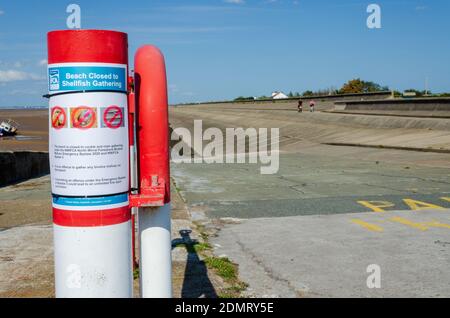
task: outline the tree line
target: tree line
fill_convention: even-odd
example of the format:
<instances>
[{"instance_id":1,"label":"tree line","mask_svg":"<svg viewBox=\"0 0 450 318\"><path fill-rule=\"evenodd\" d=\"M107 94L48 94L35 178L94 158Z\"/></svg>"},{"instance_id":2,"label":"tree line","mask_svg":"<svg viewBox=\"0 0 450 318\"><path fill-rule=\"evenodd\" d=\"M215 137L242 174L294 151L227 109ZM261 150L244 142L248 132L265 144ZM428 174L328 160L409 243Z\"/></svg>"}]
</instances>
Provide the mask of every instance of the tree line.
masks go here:
<instances>
[{"instance_id":1,"label":"tree line","mask_svg":"<svg viewBox=\"0 0 450 318\"><path fill-rule=\"evenodd\" d=\"M304 91L303 93L297 92L289 92L288 96L289 98L315 96L335 95L346 94L368 93L372 93L386 91L390 91L390 88L371 81L365 81L358 78L347 81L340 89L333 88L323 89L314 91L310 90ZM418 97L428 96L439 97L450 97L450 93L438 94L434 94L430 91L422 91L414 89L408 89L404 92L414 93ZM262 100L271 98L270 96L248 97L241 96L235 99L235 101ZM400 91L394 90L394 95L398 97L404 95Z\"/></svg>"}]
</instances>

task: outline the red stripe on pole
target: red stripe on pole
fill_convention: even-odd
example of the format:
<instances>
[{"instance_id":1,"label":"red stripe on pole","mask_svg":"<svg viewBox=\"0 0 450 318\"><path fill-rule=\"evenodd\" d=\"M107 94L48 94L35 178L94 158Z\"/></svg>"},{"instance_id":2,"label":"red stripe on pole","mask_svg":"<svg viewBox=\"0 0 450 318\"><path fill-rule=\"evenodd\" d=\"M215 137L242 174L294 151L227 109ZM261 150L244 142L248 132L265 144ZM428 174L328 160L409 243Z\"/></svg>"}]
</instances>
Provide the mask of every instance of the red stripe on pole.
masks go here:
<instances>
[{"instance_id":1,"label":"red stripe on pole","mask_svg":"<svg viewBox=\"0 0 450 318\"><path fill-rule=\"evenodd\" d=\"M123 223L127 222L131 219L131 215L129 207L125 206L120 208L106 210L88 211L72 211L64 210L53 208L53 220L54 224L61 226L72 227L97 227L114 225Z\"/></svg>"},{"instance_id":2,"label":"red stripe on pole","mask_svg":"<svg viewBox=\"0 0 450 318\"><path fill-rule=\"evenodd\" d=\"M122 64L128 64L128 38L126 33L114 31L98 30L66 30L62 31L53 31L48 33L48 63L51 64L61 63L88 62L111 63Z\"/></svg>"}]
</instances>

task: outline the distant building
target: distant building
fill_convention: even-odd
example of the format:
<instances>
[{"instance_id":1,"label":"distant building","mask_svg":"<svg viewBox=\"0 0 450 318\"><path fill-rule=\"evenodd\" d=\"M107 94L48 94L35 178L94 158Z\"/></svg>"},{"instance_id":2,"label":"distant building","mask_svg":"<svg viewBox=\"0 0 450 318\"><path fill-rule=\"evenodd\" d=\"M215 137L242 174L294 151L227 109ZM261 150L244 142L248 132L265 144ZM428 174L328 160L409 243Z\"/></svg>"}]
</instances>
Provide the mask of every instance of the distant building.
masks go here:
<instances>
[{"instance_id":1,"label":"distant building","mask_svg":"<svg viewBox=\"0 0 450 318\"><path fill-rule=\"evenodd\" d=\"M285 99L289 98L288 96L281 92L273 92L272 95L272 99Z\"/></svg>"},{"instance_id":2,"label":"distant building","mask_svg":"<svg viewBox=\"0 0 450 318\"><path fill-rule=\"evenodd\" d=\"M416 97L417 97L417 93L413 91L406 91L403 93L403 97L409 98Z\"/></svg>"}]
</instances>

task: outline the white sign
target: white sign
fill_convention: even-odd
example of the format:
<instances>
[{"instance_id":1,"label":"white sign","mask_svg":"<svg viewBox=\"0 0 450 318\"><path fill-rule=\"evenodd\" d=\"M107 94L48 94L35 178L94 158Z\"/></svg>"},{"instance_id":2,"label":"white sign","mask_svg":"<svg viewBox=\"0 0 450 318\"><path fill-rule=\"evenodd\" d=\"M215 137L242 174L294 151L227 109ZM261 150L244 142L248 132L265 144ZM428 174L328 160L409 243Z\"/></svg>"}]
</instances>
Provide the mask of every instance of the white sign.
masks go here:
<instances>
[{"instance_id":1,"label":"white sign","mask_svg":"<svg viewBox=\"0 0 450 318\"><path fill-rule=\"evenodd\" d=\"M50 97L50 142L49 140L52 193L61 196L105 196L127 192L129 188L129 160L127 102L127 95L119 92L92 92L88 93L65 94Z\"/></svg>"}]
</instances>

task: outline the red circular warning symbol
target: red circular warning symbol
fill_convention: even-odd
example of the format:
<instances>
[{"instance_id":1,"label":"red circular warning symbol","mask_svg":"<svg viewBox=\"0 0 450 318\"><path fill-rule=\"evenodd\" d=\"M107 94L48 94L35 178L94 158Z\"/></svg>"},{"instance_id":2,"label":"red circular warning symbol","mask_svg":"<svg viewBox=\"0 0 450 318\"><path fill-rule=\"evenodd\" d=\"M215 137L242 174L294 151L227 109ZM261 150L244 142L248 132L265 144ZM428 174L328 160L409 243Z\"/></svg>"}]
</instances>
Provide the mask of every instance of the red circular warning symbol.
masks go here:
<instances>
[{"instance_id":1,"label":"red circular warning symbol","mask_svg":"<svg viewBox=\"0 0 450 318\"><path fill-rule=\"evenodd\" d=\"M110 106L104 110L103 117L104 124L109 128L114 129L116 129L123 126L123 113L122 108L121 108L117 106Z\"/></svg>"},{"instance_id":2,"label":"red circular warning symbol","mask_svg":"<svg viewBox=\"0 0 450 318\"><path fill-rule=\"evenodd\" d=\"M61 129L66 127L67 119L66 111L62 107L56 106L51 109L51 119L52 127L56 129Z\"/></svg>"},{"instance_id":3,"label":"red circular warning symbol","mask_svg":"<svg viewBox=\"0 0 450 318\"><path fill-rule=\"evenodd\" d=\"M96 126L96 120L97 118L96 114L96 110L93 108L85 106L81 106L70 110L72 111L71 112L71 118L72 126L73 128L84 129L95 128Z\"/></svg>"}]
</instances>

